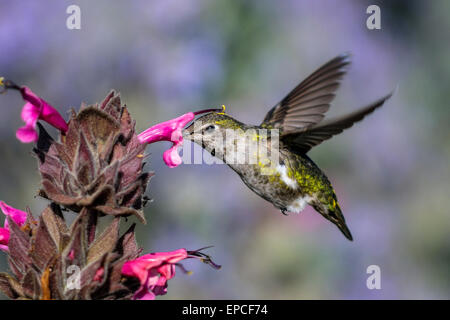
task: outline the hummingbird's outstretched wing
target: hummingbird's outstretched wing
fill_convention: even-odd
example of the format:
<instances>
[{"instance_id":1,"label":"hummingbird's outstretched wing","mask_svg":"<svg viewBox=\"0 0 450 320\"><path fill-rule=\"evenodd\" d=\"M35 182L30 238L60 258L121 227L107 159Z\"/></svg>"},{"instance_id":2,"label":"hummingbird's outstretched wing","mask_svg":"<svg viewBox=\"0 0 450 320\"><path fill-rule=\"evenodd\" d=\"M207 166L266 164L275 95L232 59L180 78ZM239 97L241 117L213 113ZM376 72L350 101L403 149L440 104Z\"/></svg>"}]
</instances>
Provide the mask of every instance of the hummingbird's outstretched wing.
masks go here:
<instances>
[{"instance_id":1,"label":"hummingbird's outstretched wing","mask_svg":"<svg viewBox=\"0 0 450 320\"><path fill-rule=\"evenodd\" d=\"M321 67L303 81L296 87L279 103L268 112L261 126L272 128L280 128L284 132L295 131L308 128L320 122L328 110L335 95L334 93L339 86L340 81L347 71L347 67L350 63L350 59L348 54L343 54L333 59Z\"/></svg>"},{"instance_id":2,"label":"hummingbird's outstretched wing","mask_svg":"<svg viewBox=\"0 0 450 320\"><path fill-rule=\"evenodd\" d=\"M281 136L282 141L292 149L293 151L304 154L308 152L313 147L330 138L335 135L340 133L344 130L351 127L355 123L362 120L366 116L383 105L385 101L391 97L393 93L390 94L363 108L340 118L326 121L308 129L290 133Z\"/></svg>"}]
</instances>

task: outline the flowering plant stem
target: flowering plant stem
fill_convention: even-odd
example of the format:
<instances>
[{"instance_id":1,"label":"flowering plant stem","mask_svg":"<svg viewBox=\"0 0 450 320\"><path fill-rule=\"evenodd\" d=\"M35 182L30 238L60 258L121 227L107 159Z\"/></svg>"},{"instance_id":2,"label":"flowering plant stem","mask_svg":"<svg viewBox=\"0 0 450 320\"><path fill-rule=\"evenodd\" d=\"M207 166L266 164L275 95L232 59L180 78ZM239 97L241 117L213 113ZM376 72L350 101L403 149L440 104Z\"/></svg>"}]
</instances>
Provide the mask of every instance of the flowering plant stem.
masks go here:
<instances>
[{"instance_id":1,"label":"flowering plant stem","mask_svg":"<svg viewBox=\"0 0 450 320\"><path fill-rule=\"evenodd\" d=\"M0 273L0 290L12 299L152 299L167 292L167 282L175 276L176 267L185 270L180 263L184 259L195 258L215 268L221 268L210 257L200 250L192 251L181 249L169 252L157 252L141 255L141 250L135 240L135 224L131 225L126 232L120 233L119 229L124 217L135 215L142 223L146 222L143 210L148 201L145 192L153 172L145 172L143 159L147 143L162 140L146 133L147 140L144 144L135 132L135 122L115 91L111 91L102 103L90 106L82 106L78 112L73 111L67 123L56 109L26 87L21 87L8 80L0 79L0 87L19 90L26 103L22 112L22 118L27 124L16 133L20 141L37 143L33 149L41 178L40 196L48 200L48 207L36 217L30 212L13 208L0 200L0 208L5 215L5 225L0 230L0 249L7 255L11 273ZM167 134L180 129L187 123L183 117L182 121L171 121L158 127ZM48 134L38 120L42 120L60 130L59 138L55 139ZM112 219L104 230L100 230L99 221L108 215ZM68 227L65 218L68 213L77 215L75 221ZM178 137L174 144L181 143Z\"/></svg>"}]
</instances>

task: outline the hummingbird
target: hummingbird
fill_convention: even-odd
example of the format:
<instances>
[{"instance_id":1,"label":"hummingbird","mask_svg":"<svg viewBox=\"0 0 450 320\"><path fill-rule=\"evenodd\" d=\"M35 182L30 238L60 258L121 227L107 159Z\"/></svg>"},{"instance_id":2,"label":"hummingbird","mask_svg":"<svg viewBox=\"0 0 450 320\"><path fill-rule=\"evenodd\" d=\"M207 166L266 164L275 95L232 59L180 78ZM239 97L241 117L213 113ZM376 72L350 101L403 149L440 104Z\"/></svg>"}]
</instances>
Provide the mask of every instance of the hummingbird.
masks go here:
<instances>
[{"instance_id":1,"label":"hummingbird","mask_svg":"<svg viewBox=\"0 0 450 320\"><path fill-rule=\"evenodd\" d=\"M242 180L251 190L264 199L270 202L284 214L290 213L300 213L308 204L326 219L334 223L348 240L354 240L347 225L332 185L325 174L310 158L307 154L312 148L340 133L382 106L392 93L356 111L336 119L322 121L350 64L349 54L343 54L331 60L319 68L300 83L269 111L260 125L248 125L235 119L224 112L210 112L196 119L183 131L183 137L200 145L208 152L222 160L239 175ZM251 163L243 163L227 162L226 150L239 142L239 137L221 145L223 149L219 156L217 150L219 149L217 135L225 135L227 131L250 130L257 132L262 128L269 132L265 138L269 141L275 137L269 133L278 129L278 159L275 163L267 157ZM248 139L247 143L256 144L261 137L256 133L254 139Z\"/></svg>"}]
</instances>

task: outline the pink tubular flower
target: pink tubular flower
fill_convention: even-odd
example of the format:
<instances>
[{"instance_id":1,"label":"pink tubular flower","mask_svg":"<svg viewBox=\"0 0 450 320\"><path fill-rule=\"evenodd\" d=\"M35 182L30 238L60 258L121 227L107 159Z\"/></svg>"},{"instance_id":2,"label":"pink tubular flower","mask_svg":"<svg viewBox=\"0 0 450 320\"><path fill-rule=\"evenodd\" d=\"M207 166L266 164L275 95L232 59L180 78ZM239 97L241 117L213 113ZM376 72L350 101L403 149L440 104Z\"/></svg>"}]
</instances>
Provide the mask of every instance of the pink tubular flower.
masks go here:
<instances>
[{"instance_id":1,"label":"pink tubular flower","mask_svg":"<svg viewBox=\"0 0 450 320\"><path fill-rule=\"evenodd\" d=\"M221 111L221 109L207 109L195 112L190 112L171 120L160 123L147 129L138 135L138 138L141 144L147 143L148 144L160 141L170 141L173 143L172 147L164 152L163 159L167 166L171 168L175 167L181 164L182 160L178 153L177 149L183 143L182 129L199 114L215 111Z\"/></svg>"},{"instance_id":2,"label":"pink tubular flower","mask_svg":"<svg viewBox=\"0 0 450 320\"><path fill-rule=\"evenodd\" d=\"M140 289L135 294L134 299L141 300L154 300L156 295L164 295L167 291L167 281L175 276L175 263L176 263L188 257L186 249L181 249L171 252L153 253L147 254L140 257L135 260L126 262L122 268L122 274L138 278L141 284Z\"/></svg>"},{"instance_id":3,"label":"pink tubular flower","mask_svg":"<svg viewBox=\"0 0 450 320\"><path fill-rule=\"evenodd\" d=\"M0 250L4 251L8 251L8 247L7 245L9 241L9 235L10 237L9 229L7 228L1 228L0 226Z\"/></svg>"},{"instance_id":4,"label":"pink tubular flower","mask_svg":"<svg viewBox=\"0 0 450 320\"><path fill-rule=\"evenodd\" d=\"M36 142L38 138L38 135L35 129L38 120L43 120L50 124L64 133L68 131L68 125L58 111L47 102L34 93L27 87L21 87L20 90L23 98L26 102L22 110L21 116L23 121L25 122L25 126L18 129L15 136L23 143Z\"/></svg>"},{"instance_id":5,"label":"pink tubular flower","mask_svg":"<svg viewBox=\"0 0 450 320\"><path fill-rule=\"evenodd\" d=\"M209 264L216 268L220 268L220 266L214 264L208 256L200 252L202 249L195 251L188 251L185 249L179 249L174 251L168 252L152 253L144 255L134 260L126 262L122 268L122 274L126 276L139 278L141 286L135 293L133 299L138 300L151 300L155 299L156 295L163 295L167 293L167 281L175 276L175 266L179 266L184 270L178 262L188 258L199 258L204 262Z\"/></svg>"},{"instance_id":6,"label":"pink tubular flower","mask_svg":"<svg viewBox=\"0 0 450 320\"><path fill-rule=\"evenodd\" d=\"M164 162L170 167L175 167L179 165L182 161L176 149L182 144L183 140L182 133L181 131L184 126L192 120L193 120L195 116L193 112L189 112L177 118L164 122L158 124L146 130L138 135L139 143L151 143L159 141L170 141L174 144L170 149L166 150L163 155Z\"/></svg>"},{"instance_id":7,"label":"pink tubular flower","mask_svg":"<svg viewBox=\"0 0 450 320\"><path fill-rule=\"evenodd\" d=\"M38 135L36 131L36 125L38 120L43 120L58 129L63 133L66 133L68 129L68 125L58 111L47 102L38 96L25 86L20 87L11 81L0 78L0 85L4 86L5 89L14 89L20 91L22 97L26 102L22 109L21 116L26 125L17 130L16 136L21 142L25 143L36 142L38 139Z\"/></svg>"},{"instance_id":8,"label":"pink tubular flower","mask_svg":"<svg viewBox=\"0 0 450 320\"><path fill-rule=\"evenodd\" d=\"M17 225L22 226L24 225L27 219L27 213L23 211L14 208L8 205L4 202L0 200L0 208L3 213L11 218ZM8 220L5 220L3 228L0 228L0 250L8 251L8 246L9 238L10 234L8 224Z\"/></svg>"}]
</instances>

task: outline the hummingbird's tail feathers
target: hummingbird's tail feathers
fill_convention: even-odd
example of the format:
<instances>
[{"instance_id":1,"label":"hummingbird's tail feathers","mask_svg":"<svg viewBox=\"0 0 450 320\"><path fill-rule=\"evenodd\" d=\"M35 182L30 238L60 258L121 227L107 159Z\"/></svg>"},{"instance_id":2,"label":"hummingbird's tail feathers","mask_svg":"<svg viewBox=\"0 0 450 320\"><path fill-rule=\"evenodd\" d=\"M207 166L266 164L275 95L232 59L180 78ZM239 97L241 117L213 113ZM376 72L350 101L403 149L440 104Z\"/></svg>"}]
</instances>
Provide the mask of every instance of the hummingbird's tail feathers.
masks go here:
<instances>
[{"instance_id":1,"label":"hummingbird's tail feathers","mask_svg":"<svg viewBox=\"0 0 450 320\"><path fill-rule=\"evenodd\" d=\"M340 222L335 222L336 225L339 229L349 241L353 241L353 238L351 233L344 220Z\"/></svg>"},{"instance_id":2,"label":"hummingbird's tail feathers","mask_svg":"<svg viewBox=\"0 0 450 320\"><path fill-rule=\"evenodd\" d=\"M336 119L325 121L305 131L294 132L282 136L281 138L285 144L289 146L294 152L305 154L313 147L353 126L353 124L360 121L380 107L391 97L394 92L391 93L371 104L357 111Z\"/></svg>"},{"instance_id":3,"label":"hummingbird's tail feathers","mask_svg":"<svg viewBox=\"0 0 450 320\"><path fill-rule=\"evenodd\" d=\"M325 208L321 206L314 206L315 210L317 211L324 217L331 222L336 225L343 234L348 240L353 241L353 238L351 233L349 229L346 224L345 219L339 206L336 202L334 206L329 206Z\"/></svg>"}]
</instances>

